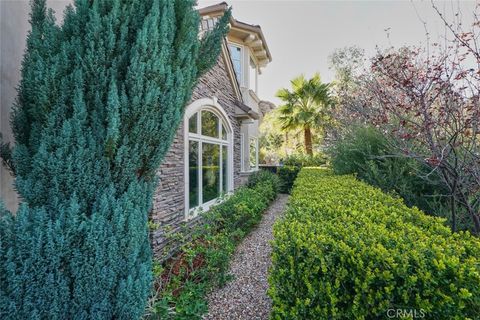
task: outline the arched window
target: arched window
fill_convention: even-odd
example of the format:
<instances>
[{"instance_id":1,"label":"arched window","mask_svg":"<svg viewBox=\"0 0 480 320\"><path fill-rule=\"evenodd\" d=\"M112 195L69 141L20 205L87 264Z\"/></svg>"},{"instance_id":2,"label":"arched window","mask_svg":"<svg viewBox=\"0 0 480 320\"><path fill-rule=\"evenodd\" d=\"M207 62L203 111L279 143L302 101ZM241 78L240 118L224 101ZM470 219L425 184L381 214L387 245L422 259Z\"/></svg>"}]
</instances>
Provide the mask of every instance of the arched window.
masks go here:
<instances>
[{"instance_id":1,"label":"arched window","mask_svg":"<svg viewBox=\"0 0 480 320\"><path fill-rule=\"evenodd\" d=\"M199 212L207 209L225 194L233 190L233 163L232 128L224 111L215 99L200 99L187 107L185 114L185 178L186 183L185 194L186 217L191 218L196 216Z\"/></svg>"}]
</instances>

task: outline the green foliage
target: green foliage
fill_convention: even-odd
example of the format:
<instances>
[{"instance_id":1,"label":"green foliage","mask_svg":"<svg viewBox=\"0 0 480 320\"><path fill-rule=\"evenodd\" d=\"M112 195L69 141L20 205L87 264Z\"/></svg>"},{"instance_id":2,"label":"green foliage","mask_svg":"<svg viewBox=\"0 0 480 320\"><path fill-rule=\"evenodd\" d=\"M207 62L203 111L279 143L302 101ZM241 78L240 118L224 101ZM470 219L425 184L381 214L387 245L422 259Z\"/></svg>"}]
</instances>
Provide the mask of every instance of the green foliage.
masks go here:
<instances>
[{"instance_id":1,"label":"green foliage","mask_svg":"<svg viewBox=\"0 0 480 320\"><path fill-rule=\"evenodd\" d=\"M230 279L228 272L229 262L236 246L253 227L259 223L270 202L276 197L278 190L278 179L274 174L267 172L258 172L251 177L247 187L241 187L231 196L220 204L203 214L202 222L194 228L193 234L188 235L192 238L183 245L177 255L166 263L156 280L156 295L155 300L147 318L156 319L201 319L202 314L206 312L208 307L205 298L206 294L215 287L222 286Z\"/></svg>"},{"instance_id":2,"label":"green foliage","mask_svg":"<svg viewBox=\"0 0 480 320\"><path fill-rule=\"evenodd\" d=\"M283 166L277 169L277 173L280 179L281 183L280 191L283 193L290 193L292 189L295 180L298 174L302 167L318 167L326 165L327 159L325 155L318 153L311 155L298 153L287 156L283 161Z\"/></svg>"},{"instance_id":3,"label":"green foliage","mask_svg":"<svg viewBox=\"0 0 480 320\"><path fill-rule=\"evenodd\" d=\"M379 187L386 192L392 192L402 197L408 206L416 206L430 214L443 215L444 208L447 204L447 198L442 196L448 192L440 186L440 180L436 172L429 174L429 181L421 177L426 176L431 171L425 166L421 166L418 161L399 155L395 157L395 152L386 136L374 128L368 127L355 127L341 139L334 144L329 151L331 158L331 166L336 174L356 174L358 178L372 185Z\"/></svg>"},{"instance_id":4,"label":"green foliage","mask_svg":"<svg viewBox=\"0 0 480 320\"><path fill-rule=\"evenodd\" d=\"M151 253L148 236L147 218L156 182L155 173L170 145L182 116L184 107L201 72L213 64L218 56L199 52L219 45L218 41L225 33L227 27L224 23L213 32L221 34L198 39L199 17L193 0L155 0L133 1L121 0L75 1L75 7L67 7L61 27L55 24L53 12L47 10L44 0L34 0L32 4L31 29L22 66L22 76L12 117L15 144L11 150L2 145L2 159L11 165L16 176L15 186L23 201L15 216L2 209L0 221L0 271L2 283L0 287L0 319L139 319L143 313L151 287Z\"/></svg>"},{"instance_id":5,"label":"green foliage","mask_svg":"<svg viewBox=\"0 0 480 320\"><path fill-rule=\"evenodd\" d=\"M280 123L283 130L287 131L299 129L304 130L305 152L311 155L313 151L312 146L312 129L322 129L329 120L328 111L333 104L329 85L321 82L320 76L317 72L312 78L307 80L303 75L291 80L292 90L284 88L279 90L276 95L284 103L276 111Z\"/></svg>"},{"instance_id":6,"label":"green foliage","mask_svg":"<svg viewBox=\"0 0 480 320\"><path fill-rule=\"evenodd\" d=\"M199 74L202 74L210 69L217 61L218 56L220 55L221 49L220 43L224 41L224 37L228 30L228 26L230 22L231 14L231 9L228 9L219 20L219 21L214 27L212 31L205 34L200 44L199 51L196 64L198 69Z\"/></svg>"},{"instance_id":7,"label":"green foliage","mask_svg":"<svg viewBox=\"0 0 480 320\"><path fill-rule=\"evenodd\" d=\"M280 185L280 180L277 175L275 175L268 171L264 170L260 170L250 174L246 185L249 187L253 187L258 184L262 182L268 182L272 185L275 192L276 193L280 192L279 191Z\"/></svg>"},{"instance_id":8,"label":"green foliage","mask_svg":"<svg viewBox=\"0 0 480 320\"><path fill-rule=\"evenodd\" d=\"M288 156L283 160L283 164L288 166L309 167L318 167L326 165L328 160L325 154L320 153L316 153L312 155L304 154L298 153L300 154L292 154Z\"/></svg>"},{"instance_id":9,"label":"green foliage","mask_svg":"<svg viewBox=\"0 0 480 320\"><path fill-rule=\"evenodd\" d=\"M263 118L259 128L259 144L260 148L259 153L259 162L265 164L277 164L281 157L281 153L286 149L285 133L281 130L280 125L277 120L275 112L268 112Z\"/></svg>"},{"instance_id":10,"label":"green foliage","mask_svg":"<svg viewBox=\"0 0 480 320\"><path fill-rule=\"evenodd\" d=\"M298 176L285 217L274 226L273 263L269 278L270 286L269 293L273 301L272 319L386 319L388 309L410 309L423 310L427 319L477 319L480 306L480 264L478 258L480 254L480 241L467 232L453 233L443 225L443 219L429 216L417 209L405 206L402 200L385 194L380 190L363 183L350 176L334 176L327 170L315 168L304 168Z\"/></svg>"},{"instance_id":11,"label":"green foliage","mask_svg":"<svg viewBox=\"0 0 480 320\"><path fill-rule=\"evenodd\" d=\"M329 93L329 85L321 82L320 76L317 72L312 78L307 80L303 75L291 80L292 90L284 88L279 90L276 95L285 103L278 108L279 118L282 124L282 128L286 130L302 128L306 125L312 128L317 127L324 119L326 109L331 103Z\"/></svg>"},{"instance_id":12,"label":"green foliage","mask_svg":"<svg viewBox=\"0 0 480 320\"><path fill-rule=\"evenodd\" d=\"M279 168L277 173L281 181L280 192L285 193L290 193L292 189L295 180L301 168L302 167L296 166L283 166Z\"/></svg>"},{"instance_id":13,"label":"green foliage","mask_svg":"<svg viewBox=\"0 0 480 320\"><path fill-rule=\"evenodd\" d=\"M4 142L2 134L0 132L0 157L2 161L3 166L13 174L15 173L14 162L13 164L12 157L12 152L11 148L10 143L6 142Z\"/></svg>"}]
</instances>

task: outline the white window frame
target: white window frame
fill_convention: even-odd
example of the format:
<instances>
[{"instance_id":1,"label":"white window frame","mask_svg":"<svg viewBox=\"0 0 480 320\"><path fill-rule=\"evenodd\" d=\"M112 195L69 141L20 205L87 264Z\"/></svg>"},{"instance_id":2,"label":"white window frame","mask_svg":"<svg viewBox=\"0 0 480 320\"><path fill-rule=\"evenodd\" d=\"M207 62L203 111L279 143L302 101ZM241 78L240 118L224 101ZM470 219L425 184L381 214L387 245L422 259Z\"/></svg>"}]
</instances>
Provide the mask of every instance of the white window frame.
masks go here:
<instances>
[{"instance_id":1,"label":"white window frame","mask_svg":"<svg viewBox=\"0 0 480 320\"><path fill-rule=\"evenodd\" d=\"M242 45L233 42L229 42L228 45L229 46L235 47L240 49L240 76L238 80L240 87L244 87L245 85L245 60L245 47ZM233 58L229 47L229 53L232 60L232 63L235 75L236 76L235 68L233 62Z\"/></svg>"},{"instance_id":2,"label":"white window frame","mask_svg":"<svg viewBox=\"0 0 480 320\"><path fill-rule=\"evenodd\" d=\"M227 146L227 191L223 193L227 195L232 194L233 188L233 133L233 127L227 114L218 102L217 97L205 98L197 100L192 103L186 108L184 116L184 182L185 188L184 192L185 220L189 220L194 218L204 211L208 211L211 206L221 201L222 197L216 198L205 203L200 203L197 207L189 208L189 141L198 141L198 163L199 171L198 175L199 199L203 199L203 188L202 184L203 180L203 173L201 169L202 165L202 147L203 143L211 143L216 145L220 145L220 185L223 189L223 156L222 147ZM219 119L219 131L223 123L227 136L226 140L219 138L204 136L199 133L189 133L189 118L198 112L197 121L197 132L201 132L201 111L209 111L215 114Z\"/></svg>"},{"instance_id":3,"label":"white window frame","mask_svg":"<svg viewBox=\"0 0 480 320\"><path fill-rule=\"evenodd\" d=\"M250 173L259 170L259 141L257 136L249 136L248 140L244 138L246 137L244 133L240 133L240 145L241 173ZM250 167L250 140L255 139L255 157L256 163L255 167ZM248 145L247 142L248 141Z\"/></svg>"},{"instance_id":4,"label":"white window frame","mask_svg":"<svg viewBox=\"0 0 480 320\"><path fill-rule=\"evenodd\" d=\"M240 150L241 168L241 172L245 172L246 171L245 168L245 135L244 133L240 133Z\"/></svg>"},{"instance_id":5,"label":"white window frame","mask_svg":"<svg viewBox=\"0 0 480 320\"><path fill-rule=\"evenodd\" d=\"M258 138L259 137L253 136L249 138L248 148L249 150L248 155L248 159L250 171L256 171L260 168L258 167L259 163L259 143ZM250 158L250 147L251 145L250 140L253 140L251 139L255 140L255 167L253 168L251 167Z\"/></svg>"}]
</instances>

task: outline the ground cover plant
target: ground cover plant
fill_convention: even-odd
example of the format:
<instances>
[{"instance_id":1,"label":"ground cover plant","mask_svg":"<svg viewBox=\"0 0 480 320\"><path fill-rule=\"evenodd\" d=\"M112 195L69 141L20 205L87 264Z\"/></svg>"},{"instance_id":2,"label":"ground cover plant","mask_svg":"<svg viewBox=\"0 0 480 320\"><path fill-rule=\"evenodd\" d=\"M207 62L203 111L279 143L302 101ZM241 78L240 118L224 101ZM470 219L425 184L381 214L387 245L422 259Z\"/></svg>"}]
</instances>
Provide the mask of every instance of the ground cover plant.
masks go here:
<instances>
[{"instance_id":1,"label":"ground cover plant","mask_svg":"<svg viewBox=\"0 0 480 320\"><path fill-rule=\"evenodd\" d=\"M263 213L267 208L271 201L275 199L279 189L279 181L277 176L267 171L260 171L251 175L246 186L240 188L232 195L222 203L214 207L208 212L202 213L202 220L189 236L189 240L182 246L177 254L171 259L162 264L157 262L154 269L156 278L154 292L148 312L147 319L201 319L202 314L206 313L208 307L205 298L206 294L214 288L224 285L229 279L228 270L229 262L237 244L260 222Z\"/></svg>"},{"instance_id":2,"label":"ground cover plant","mask_svg":"<svg viewBox=\"0 0 480 320\"><path fill-rule=\"evenodd\" d=\"M274 226L273 263L269 279L271 287L269 292L273 302L272 319L385 319L389 310L416 310L423 313L427 319L477 319L480 308L480 266L478 258L480 254L480 240L467 232L453 233L450 228L444 226L443 219L428 216L416 208L408 208L400 198L395 198L350 176L336 176L324 169L304 168L298 176L285 217Z\"/></svg>"},{"instance_id":3,"label":"ground cover plant","mask_svg":"<svg viewBox=\"0 0 480 320\"><path fill-rule=\"evenodd\" d=\"M228 29L229 10L212 31L199 39L198 33L200 20L194 1L146 0L139 1L121 0L76 1L66 9L62 25L56 25L53 12L46 9L46 0L32 0L31 25L22 67L17 100L13 110L11 125L15 138L14 147L2 143L0 150L3 161L15 175L15 187L22 200L19 211L13 214L0 207L0 319L137 319L142 317L151 288L151 251L148 235L147 218L156 184L156 171L169 148L198 78L216 62L221 49L220 44Z\"/></svg>"}]
</instances>

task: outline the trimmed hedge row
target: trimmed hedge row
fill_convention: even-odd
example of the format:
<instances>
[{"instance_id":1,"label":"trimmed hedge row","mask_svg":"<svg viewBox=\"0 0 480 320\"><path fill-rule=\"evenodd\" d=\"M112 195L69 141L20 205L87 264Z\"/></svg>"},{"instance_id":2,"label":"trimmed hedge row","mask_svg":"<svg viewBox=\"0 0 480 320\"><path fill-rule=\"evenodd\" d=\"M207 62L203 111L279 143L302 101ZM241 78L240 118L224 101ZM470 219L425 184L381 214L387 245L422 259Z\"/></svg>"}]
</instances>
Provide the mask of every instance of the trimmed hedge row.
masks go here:
<instances>
[{"instance_id":1,"label":"trimmed hedge row","mask_svg":"<svg viewBox=\"0 0 480 320\"><path fill-rule=\"evenodd\" d=\"M295 154L288 156L284 159L282 167L278 168L277 173L280 179L281 183L280 192L290 194L295 180L298 174L302 167L318 167L323 166L327 164L327 158L324 154L318 153L314 155L299 154Z\"/></svg>"},{"instance_id":2,"label":"trimmed hedge row","mask_svg":"<svg viewBox=\"0 0 480 320\"><path fill-rule=\"evenodd\" d=\"M293 154L288 156L283 160L283 164L287 166L308 167L318 167L326 165L328 161L328 157L322 153L315 153L314 155L302 154Z\"/></svg>"},{"instance_id":3,"label":"trimmed hedge row","mask_svg":"<svg viewBox=\"0 0 480 320\"><path fill-rule=\"evenodd\" d=\"M200 319L207 310L206 294L214 288L225 284L229 279L228 270L229 262L237 244L248 234L255 225L259 223L265 210L276 197L279 190L279 181L277 176L272 173L264 171L260 171L250 176L247 186L237 189L234 194L223 202L215 206L209 211L202 214L202 223L197 225L190 236L189 241L182 246L176 256L162 265L156 262L154 272L156 276L155 291L146 318L151 319Z\"/></svg>"},{"instance_id":4,"label":"trimmed hedge row","mask_svg":"<svg viewBox=\"0 0 480 320\"><path fill-rule=\"evenodd\" d=\"M452 233L449 228L443 225L444 220L426 215L416 208L408 208L403 202L357 180L352 176L334 176L327 169L303 168L295 183L286 216L274 226L273 263L269 278L270 286L269 293L273 301L272 319L384 319L400 311L403 315L414 312L428 319L480 319L480 241L467 233Z\"/></svg>"},{"instance_id":5,"label":"trimmed hedge row","mask_svg":"<svg viewBox=\"0 0 480 320\"><path fill-rule=\"evenodd\" d=\"M277 173L281 181L280 192L285 193L290 193L297 175L301 169L301 167L295 166L283 166L279 168Z\"/></svg>"}]
</instances>

